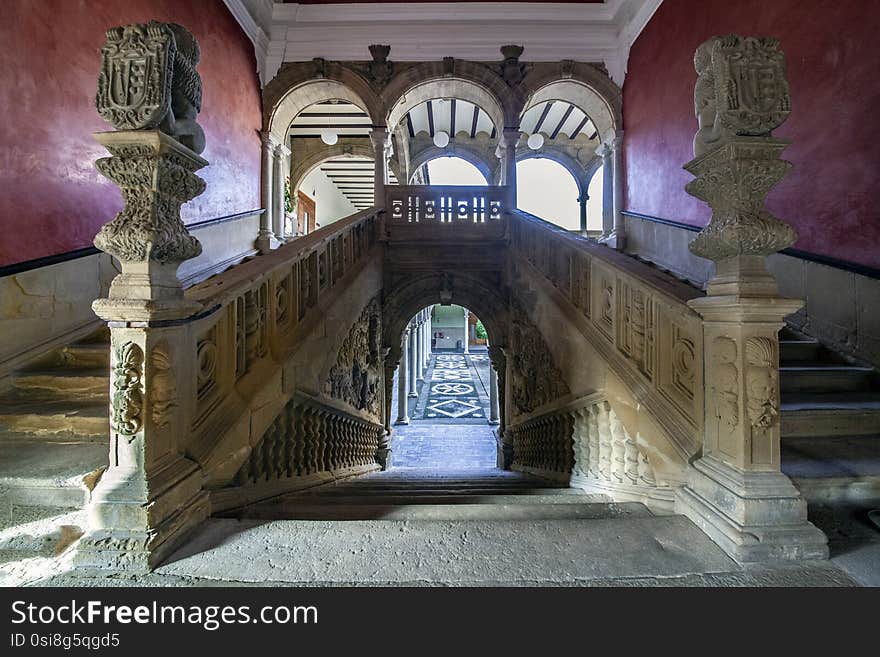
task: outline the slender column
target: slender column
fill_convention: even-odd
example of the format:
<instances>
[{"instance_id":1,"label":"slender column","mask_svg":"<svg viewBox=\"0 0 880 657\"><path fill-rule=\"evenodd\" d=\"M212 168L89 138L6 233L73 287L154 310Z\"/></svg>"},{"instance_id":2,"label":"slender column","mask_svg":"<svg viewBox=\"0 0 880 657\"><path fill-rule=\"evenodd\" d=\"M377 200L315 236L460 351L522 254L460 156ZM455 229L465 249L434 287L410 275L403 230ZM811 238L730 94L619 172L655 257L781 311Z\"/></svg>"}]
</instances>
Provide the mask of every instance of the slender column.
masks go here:
<instances>
[{"instance_id":1,"label":"slender column","mask_svg":"<svg viewBox=\"0 0 880 657\"><path fill-rule=\"evenodd\" d=\"M517 197L516 184L517 186L516 165L516 149L520 136L520 131L518 127L512 128L504 128L501 139L502 175L501 185L509 187L509 196L511 206L515 206Z\"/></svg>"},{"instance_id":2,"label":"slender column","mask_svg":"<svg viewBox=\"0 0 880 657\"><path fill-rule=\"evenodd\" d=\"M618 131L613 139L608 143L604 144L603 161L605 168L603 172L604 182L611 178L610 210L611 214L610 223L603 210L603 231L607 231L607 224L611 223L611 230L600 240L609 246L621 251L625 245L625 229L624 218L622 214L623 196L623 131ZM604 185L607 194L608 186ZM607 202L603 209L608 207ZM611 166L607 166L610 162Z\"/></svg>"},{"instance_id":3,"label":"slender column","mask_svg":"<svg viewBox=\"0 0 880 657\"><path fill-rule=\"evenodd\" d=\"M286 178L289 170L288 161L291 151L284 144L280 144L275 147L274 176L272 185L273 199L272 230L276 239L280 241L286 237L285 221L286 217L285 206L285 200Z\"/></svg>"},{"instance_id":4,"label":"slender column","mask_svg":"<svg viewBox=\"0 0 880 657\"><path fill-rule=\"evenodd\" d=\"M424 379L424 325L419 314L416 326L415 342L416 360L416 375L418 380L423 381Z\"/></svg>"},{"instance_id":5,"label":"slender column","mask_svg":"<svg viewBox=\"0 0 880 657\"><path fill-rule=\"evenodd\" d=\"M464 314L464 338L463 345L465 354L469 353L469 311L467 308L463 308Z\"/></svg>"},{"instance_id":6,"label":"slender column","mask_svg":"<svg viewBox=\"0 0 880 657\"><path fill-rule=\"evenodd\" d=\"M417 371L418 367L417 360L417 352L415 330L415 326L411 322L410 327L410 334L408 342L409 352L408 350L409 364L409 376L408 380L409 388L409 397L417 397Z\"/></svg>"},{"instance_id":7,"label":"slender column","mask_svg":"<svg viewBox=\"0 0 880 657\"><path fill-rule=\"evenodd\" d=\"M489 373L489 385L490 411L489 424L496 425L500 423L499 416L498 383L497 374L494 368L490 362Z\"/></svg>"},{"instance_id":8,"label":"slender column","mask_svg":"<svg viewBox=\"0 0 880 657\"><path fill-rule=\"evenodd\" d=\"M589 197L585 191L578 197L580 216L580 232L585 235L587 231L587 204Z\"/></svg>"},{"instance_id":9,"label":"slender column","mask_svg":"<svg viewBox=\"0 0 880 657\"><path fill-rule=\"evenodd\" d=\"M427 323L428 327L427 344L427 350L428 362L430 365L430 359L432 355L433 343L433 333L432 316L431 312L433 307L429 307L427 310Z\"/></svg>"},{"instance_id":10,"label":"slender column","mask_svg":"<svg viewBox=\"0 0 880 657\"><path fill-rule=\"evenodd\" d=\"M612 150L609 144L605 143L600 146L596 153L602 158L603 180L602 219L602 241L607 240L612 235L614 224L614 200Z\"/></svg>"},{"instance_id":11,"label":"slender column","mask_svg":"<svg viewBox=\"0 0 880 657\"><path fill-rule=\"evenodd\" d=\"M268 132L262 132L261 136L262 140L262 167L261 190L261 203L264 211L261 216L259 233L256 246L263 253L268 253L274 245L274 236L272 228L274 211L273 188L275 151L278 144L274 137Z\"/></svg>"},{"instance_id":12,"label":"slender column","mask_svg":"<svg viewBox=\"0 0 880 657\"><path fill-rule=\"evenodd\" d=\"M409 424L410 420L408 413L407 376L407 360L408 354L407 350L409 346L410 336L410 331L407 330L403 339L402 352L398 369L398 411L396 424L404 425Z\"/></svg>"},{"instance_id":13,"label":"slender column","mask_svg":"<svg viewBox=\"0 0 880 657\"><path fill-rule=\"evenodd\" d=\"M388 178L387 173L387 164L388 150L390 146L390 136L385 126L374 126L370 134L371 139L374 151L374 206L379 207L384 207L385 201L385 187Z\"/></svg>"}]
</instances>

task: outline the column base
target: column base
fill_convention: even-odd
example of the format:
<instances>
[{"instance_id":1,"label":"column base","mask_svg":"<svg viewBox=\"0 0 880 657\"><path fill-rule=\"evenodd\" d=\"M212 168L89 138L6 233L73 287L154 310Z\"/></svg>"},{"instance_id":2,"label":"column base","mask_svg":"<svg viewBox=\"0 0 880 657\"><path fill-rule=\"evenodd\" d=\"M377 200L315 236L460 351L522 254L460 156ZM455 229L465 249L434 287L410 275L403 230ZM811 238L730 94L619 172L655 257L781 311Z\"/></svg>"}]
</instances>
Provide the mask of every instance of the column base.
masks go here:
<instances>
[{"instance_id":1,"label":"column base","mask_svg":"<svg viewBox=\"0 0 880 657\"><path fill-rule=\"evenodd\" d=\"M598 242L616 250L623 250L625 247L625 236L613 231L611 233L598 239Z\"/></svg>"},{"instance_id":2,"label":"column base","mask_svg":"<svg viewBox=\"0 0 880 657\"><path fill-rule=\"evenodd\" d=\"M740 563L828 559L827 537L807 520L806 502L786 476L779 472L742 472L708 455L694 462L689 475L688 484L676 491L675 511L686 516L698 526L731 557Z\"/></svg>"},{"instance_id":3,"label":"column base","mask_svg":"<svg viewBox=\"0 0 880 657\"><path fill-rule=\"evenodd\" d=\"M397 418L394 424L397 425L408 425L410 422L410 418L408 417L409 416L401 418Z\"/></svg>"},{"instance_id":4,"label":"column base","mask_svg":"<svg viewBox=\"0 0 880 657\"><path fill-rule=\"evenodd\" d=\"M86 571L146 573L156 567L174 551L191 531L210 516L210 502L208 494L201 487L201 473L196 464L184 458L177 458L170 462L148 482L138 478L136 473L108 471L95 490L88 508L90 529L79 541L72 563L75 568Z\"/></svg>"},{"instance_id":5,"label":"column base","mask_svg":"<svg viewBox=\"0 0 880 657\"><path fill-rule=\"evenodd\" d=\"M255 242L255 247L264 255L277 248L283 244L284 242L278 240L272 231L265 232L261 231L258 236Z\"/></svg>"},{"instance_id":6,"label":"column base","mask_svg":"<svg viewBox=\"0 0 880 657\"><path fill-rule=\"evenodd\" d=\"M410 398L416 398L418 397L418 393L413 392L409 392L407 396Z\"/></svg>"},{"instance_id":7,"label":"column base","mask_svg":"<svg viewBox=\"0 0 880 657\"><path fill-rule=\"evenodd\" d=\"M496 426L500 425L500 421L498 420L494 420L490 419L489 421L488 419L488 424L491 425Z\"/></svg>"}]
</instances>

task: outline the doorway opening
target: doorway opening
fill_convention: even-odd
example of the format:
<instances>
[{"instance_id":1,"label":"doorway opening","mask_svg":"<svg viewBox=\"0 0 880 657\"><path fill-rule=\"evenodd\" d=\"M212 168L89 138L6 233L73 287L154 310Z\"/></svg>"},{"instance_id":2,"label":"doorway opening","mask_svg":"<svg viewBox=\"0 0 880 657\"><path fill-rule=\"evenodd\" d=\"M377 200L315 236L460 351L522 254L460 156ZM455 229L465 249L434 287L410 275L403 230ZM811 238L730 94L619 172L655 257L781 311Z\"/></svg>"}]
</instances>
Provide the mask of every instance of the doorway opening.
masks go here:
<instances>
[{"instance_id":1,"label":"doorway opening","mask_svg":"<svg viewBox=\"0 0 880 657\"><path fill-rule=\"evenodd\" d=\"M497 379L488 354L488 335L479 317L463 306L438 304L422 309L409 323L403 337L403 354L395 376L392 404L396 416L392 436L391 468L430 469L440 471L496 468L497 459L498 397Z\"/></svg>"}]
</instances>

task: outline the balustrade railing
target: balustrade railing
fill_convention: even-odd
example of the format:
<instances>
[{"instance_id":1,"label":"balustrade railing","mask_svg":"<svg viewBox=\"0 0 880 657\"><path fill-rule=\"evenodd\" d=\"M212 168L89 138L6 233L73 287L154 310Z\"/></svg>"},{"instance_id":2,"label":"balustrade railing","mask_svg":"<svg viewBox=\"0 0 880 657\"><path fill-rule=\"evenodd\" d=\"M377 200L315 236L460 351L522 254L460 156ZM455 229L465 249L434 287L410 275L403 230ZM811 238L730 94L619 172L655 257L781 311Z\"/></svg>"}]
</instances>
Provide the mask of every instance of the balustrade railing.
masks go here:
<instances>
[{"instance_id":1,"label":"balustrade railing","mask_svg":"<svg viewBox=\"0 0 880 657\"><path fill-rule=\"evenodd\" d=\"M506 186L446 186L428 185L398 186L388 185L386 189L386 222L402 224L481 224L500 220L504 212L514 208L510 188Z\"/></svg>"},{"instance_id":2,"label":"balustrade railing","mask_svg":"<svg viewBox=\"0 0 880 657\"><path fill-rule=\"evenodd\" d=\"M609 248L563 230L529 214L517 210L511 213L511 249L553 286L564 300L584 335L605 358L611 368L636 394L669 434L683 458L689 458L699 450L702 442L703 412L703 354L701 317L686 305L688 300L702 296L700 291Z\"/></svg>"}]
</instances>

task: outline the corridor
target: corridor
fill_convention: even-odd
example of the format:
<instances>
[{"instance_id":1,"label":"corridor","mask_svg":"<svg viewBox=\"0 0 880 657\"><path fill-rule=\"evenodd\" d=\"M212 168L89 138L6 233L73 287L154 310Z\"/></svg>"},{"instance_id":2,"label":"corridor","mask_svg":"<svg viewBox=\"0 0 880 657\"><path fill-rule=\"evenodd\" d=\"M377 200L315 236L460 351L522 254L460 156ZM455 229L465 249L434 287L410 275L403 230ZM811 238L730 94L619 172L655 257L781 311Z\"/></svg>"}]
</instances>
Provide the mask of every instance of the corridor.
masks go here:
<instances>
[{"instance_id":1,"label":"corridor","mask_svg":"<svg viewBox=\"0 0 880 657\"><path fill-rule=\"evenodd\" d=\"M417 395L409 400L409 425L394 425L392 463L393 468L414 468L450 470L494 468L496 461L494 427L488 423L489 414L489 358L485 348L472 348L473 353L438 353L431 356L424 380L418 383ZM397 407L397 384L393 405Z\"/></svg>"}]
</instances>

